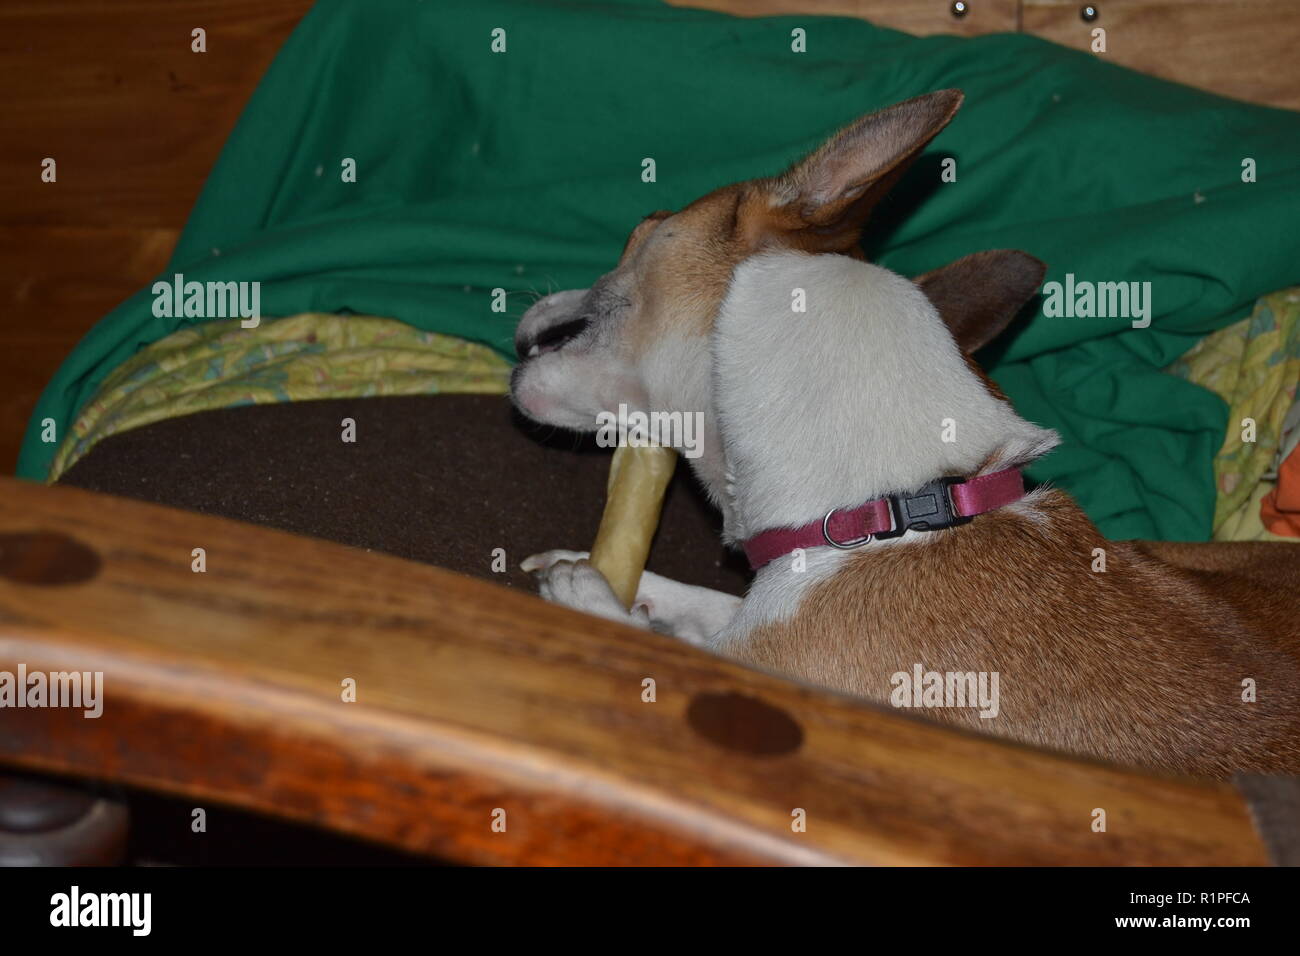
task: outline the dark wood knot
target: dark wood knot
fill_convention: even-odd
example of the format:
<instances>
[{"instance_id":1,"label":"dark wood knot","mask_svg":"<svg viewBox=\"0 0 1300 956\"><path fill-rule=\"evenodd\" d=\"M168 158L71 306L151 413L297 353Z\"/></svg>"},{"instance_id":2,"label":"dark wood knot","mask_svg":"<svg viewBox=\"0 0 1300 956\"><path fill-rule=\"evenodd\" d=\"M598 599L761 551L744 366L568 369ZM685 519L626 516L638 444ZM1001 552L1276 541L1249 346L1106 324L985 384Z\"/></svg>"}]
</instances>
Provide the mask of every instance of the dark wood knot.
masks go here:
<instances>
[{"instance_id":1,"label":"dark wood knot","mask_svg":"<svg viewBox=\"0 0 1300 956\"><path fill-rule=\"evenodd\" d=\"M96 576L102 564L100 557L94 550L65 534L46 531L0 533L0 577L22 584L42 586L55 586L82 583Z\"/></svg>"},{"instance_id":2,"label":"dark wood knot","mask_svg":"<svg viewBox=\"0 0 1300 956\"><path fill-rule=\"evenodd\" d=\"M799 749L803 741L803 732L799 724L785 711L754 697L735 692L705 692L696 695L690 702L686 714L688 723L700 735L718 746L756 756L773 756L791 753Z\"/></svg>"}]
</instances>

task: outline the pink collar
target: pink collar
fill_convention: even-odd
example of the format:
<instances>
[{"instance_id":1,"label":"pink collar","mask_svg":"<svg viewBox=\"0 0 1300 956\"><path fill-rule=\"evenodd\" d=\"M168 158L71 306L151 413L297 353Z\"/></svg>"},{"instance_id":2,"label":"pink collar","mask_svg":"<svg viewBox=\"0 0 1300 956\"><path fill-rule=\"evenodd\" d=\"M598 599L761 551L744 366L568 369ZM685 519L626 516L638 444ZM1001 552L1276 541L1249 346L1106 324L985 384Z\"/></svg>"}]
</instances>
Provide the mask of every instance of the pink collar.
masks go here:
<instances>
[{"instance_id":1,"label":"pink collar","mask_svg":"<svg viewBox=\"0 0 1300 956\"><path fill-rule=\"evenodd\" d=\"M846 511L833 509L822 519L797 528L777 528L764 531L747 540L743 546L752 569L756 570L776 559L795 550L827 545L844 550L859 547L873 538L882 539L900 536L908 530L939 530L968 522L974 517L1020 500L1025 495L1023 477L1017 467L968 479L942 478L930 482L914 493L887 495Z\"/></svg>"}]
</instances>

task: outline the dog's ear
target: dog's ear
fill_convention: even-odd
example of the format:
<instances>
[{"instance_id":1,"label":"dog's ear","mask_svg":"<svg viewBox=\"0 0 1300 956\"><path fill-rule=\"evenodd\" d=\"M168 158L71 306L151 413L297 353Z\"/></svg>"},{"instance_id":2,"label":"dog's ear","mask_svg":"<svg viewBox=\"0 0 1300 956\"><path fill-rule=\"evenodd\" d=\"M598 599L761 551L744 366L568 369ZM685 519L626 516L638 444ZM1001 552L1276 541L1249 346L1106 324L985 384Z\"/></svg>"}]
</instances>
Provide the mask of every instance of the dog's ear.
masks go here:
<instances>
[{"instance_id":1,"label":"dog's ear","mask_svg":"<svg viewBox=\"0 0 1300 956\"><path fill-rule=\"evenodd\" d=\"M777 178L762 181L757 197L765 200L758 212L756 230L784 233L790 244L814 252L846 252L856 244L867 216L929 142L950 122L962 103L963 93L950 89L927 94L867 115L841 130L817 150Z\"/></svg>"},{"instance_id":2,"label":"dog's ear","mask_svg":"<svg viewBox=\"0 0 1300 956\"><path fill-rule=\"evenodd\" d=\"M1046 270L1045 263L1018 250L992 250L972 254L918 277L914 280L934 305L964 353L974 353L1000 334L1041 286Z\"/></svg>"}]
</instances>

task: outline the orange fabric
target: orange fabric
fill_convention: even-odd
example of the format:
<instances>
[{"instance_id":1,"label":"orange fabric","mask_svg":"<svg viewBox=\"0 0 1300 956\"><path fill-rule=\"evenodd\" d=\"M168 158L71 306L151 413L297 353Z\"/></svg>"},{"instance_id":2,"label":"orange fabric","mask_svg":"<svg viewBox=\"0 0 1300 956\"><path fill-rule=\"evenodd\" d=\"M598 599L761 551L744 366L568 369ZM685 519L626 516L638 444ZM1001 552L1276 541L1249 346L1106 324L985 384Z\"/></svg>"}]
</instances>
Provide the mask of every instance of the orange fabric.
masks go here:
<instances>
[{"instance_id":1,"label":"orange fabric","mask_svg":"<svg viewBox=\"0 0 1300 956\"><path fill-rule=\"evenodd\" d=\"M1296 446L1282 463L1279 469L1277 487L1262 499L1260 507L1261 520L1267 530L1275 534L1300 538L1300 446Z\"/></svg>"}]
</instances>

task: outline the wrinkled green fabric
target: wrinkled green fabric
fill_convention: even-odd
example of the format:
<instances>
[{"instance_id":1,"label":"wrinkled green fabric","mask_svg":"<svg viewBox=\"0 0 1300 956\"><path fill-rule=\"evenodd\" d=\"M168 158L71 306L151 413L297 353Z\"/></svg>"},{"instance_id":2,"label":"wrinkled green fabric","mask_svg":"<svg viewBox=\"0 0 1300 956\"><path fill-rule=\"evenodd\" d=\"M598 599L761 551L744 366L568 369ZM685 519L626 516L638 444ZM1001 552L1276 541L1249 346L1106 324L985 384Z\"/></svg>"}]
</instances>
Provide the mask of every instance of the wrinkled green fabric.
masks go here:
<instances>
[{"instance_id":1,"label":"wrinkled green fabric","mask_svg":"<svg viewBox=\"0 0 1300 956\"><path fill-rule=\"evenodd\" d=\"M1116 537L1207 539L1215 502L1211 461L1225 434L1226 407L1210 392L1160 371L1203 335L1245 315L1255 297L1300 281L1293 237L1300 210L1300 114L1242 104L1156 80L1024 35L916 38L856 20L807 16L749 19L640 2L540 3L533 0L323 0L304 18L260 84L203 190L166 273L201 281L261 280L263 315L354 309L488 344L509 355L513 327L534 292L586 285L614 264L629 228L652 209L676 208L723 183L777 172L842 124L866 112L930 90L957 86L967 93L966 106L880 210L866 243L874 259L912 275L976 250L1017 246L1048 262L1053 280L1152 281L1155 319L1149 330L1131 329L1127 319L1034 318L983 357L1025 417L1059 429L1066 443L1031 471L1073 492L1106 534ZM98 323L47 387L29 426L19 474L44 478L56 446L40 442L40 421L51 416L62 434L108 372L143 346L194 320L153 317L147 288ZM492 288L510 289L508 312L492 312ZM956 158L957 182L938 181L943 156ZM806 30L807 53L791 52L793 28ZM357 182L341 182L341 162L356 159ZM491 52L493 28L505 29L506 53ZM1241 182L1245 158L1256 161L1258 182ZM657 182L641 181L645 157L656 160Z\"/></svg>"}]
</instances>

